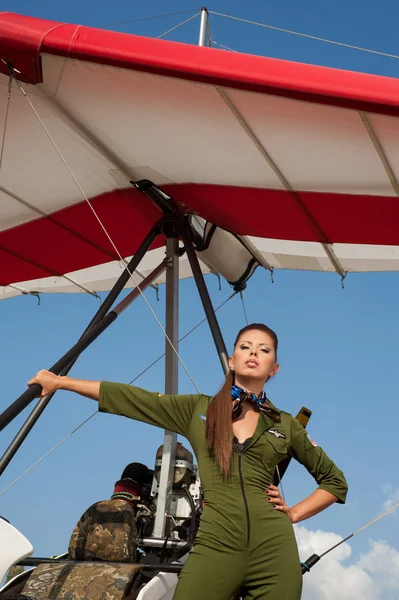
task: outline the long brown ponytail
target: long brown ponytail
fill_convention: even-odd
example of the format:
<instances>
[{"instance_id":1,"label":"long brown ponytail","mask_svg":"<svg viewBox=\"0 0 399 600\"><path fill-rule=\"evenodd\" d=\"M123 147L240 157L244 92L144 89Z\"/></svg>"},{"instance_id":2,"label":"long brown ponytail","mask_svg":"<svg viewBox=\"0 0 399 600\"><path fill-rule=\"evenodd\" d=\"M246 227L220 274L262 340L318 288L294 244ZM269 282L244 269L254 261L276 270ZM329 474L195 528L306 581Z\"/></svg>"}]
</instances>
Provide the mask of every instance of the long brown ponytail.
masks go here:
<instances>
[{"instance_id":1,"label":"long brown ponytail","mask_svg":"<svg viewBox=\"0 0 399 600\"><path fill-rule=\"evenodd\" d=\"M232 451L233 432L232 425L232 404L231 387L234 383L234 372L230 371L227 375L224 383L221 389L214 397L210 403L207 411L206 428L206 440L208 448L212 450L217 463L221 472L225 477L229 474L231 461ZM272 338L277 360L278 339L276 333L264 324L255 323L245 327L238 332L234 345L234 349L241 335L247 331L252 330L258 330L264 332Z\"/></svg>"},{"instance_id":2,"label":"long brown ponytail","mask_svg":"<svg viewBox=\"0 0 399 600\"><path fill-rule=\"evenodd\" d=\"M228 475L230 469L230 465L232 450L233 432L232 427L232 404L231 387L234 382L234 376L232 370L227 374L225 382L220 391L214 397L210 403L207 411L206 430L206 439L208 448L212 449L217 463L223 475Z\"/></svg>"}]
</instances>

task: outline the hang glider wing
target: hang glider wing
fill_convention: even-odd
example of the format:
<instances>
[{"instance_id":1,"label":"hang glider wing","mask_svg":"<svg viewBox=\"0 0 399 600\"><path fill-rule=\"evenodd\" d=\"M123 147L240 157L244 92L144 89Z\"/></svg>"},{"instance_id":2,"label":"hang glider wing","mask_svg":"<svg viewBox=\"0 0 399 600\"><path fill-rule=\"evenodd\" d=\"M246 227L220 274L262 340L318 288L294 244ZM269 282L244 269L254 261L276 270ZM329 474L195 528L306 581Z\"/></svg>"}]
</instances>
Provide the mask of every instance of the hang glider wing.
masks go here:
<instances>
[{"instance_id":1,"label":"hang glider wing","mask_svg":"<svg viewBox=\"0 0 399 600\"><path fill-rule=\"evenodd\" d=\"M28 291L94 291L108 288L121 271L119 257L91 208L96 212L121 256L131 256L159 215L158 209L128 181L149 178L184 206L206 220L239 235L247 236L272 268L349 272L399 270L399 80L269 59L35 19L9 13L0 13L0 139L4 139L0 175L0 298ZM141 270L144 275L164 254L162 238L147 256ZM15 76L9 95L9 72L13 67ZM190 276L188 266L183 263L181 276Z\"/></svg>"}]
</instances>

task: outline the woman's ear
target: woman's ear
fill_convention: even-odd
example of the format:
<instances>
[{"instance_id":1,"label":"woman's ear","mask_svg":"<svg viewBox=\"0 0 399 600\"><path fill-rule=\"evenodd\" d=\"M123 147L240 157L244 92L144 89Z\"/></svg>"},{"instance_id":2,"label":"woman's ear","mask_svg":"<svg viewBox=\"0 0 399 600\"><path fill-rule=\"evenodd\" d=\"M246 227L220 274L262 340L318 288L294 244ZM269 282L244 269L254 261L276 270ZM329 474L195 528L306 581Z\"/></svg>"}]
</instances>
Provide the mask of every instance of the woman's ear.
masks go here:
<instances>
[{"instance_id":1,"label":"woman's ear","mask_svg":"<svg viewBox=\"0 0 399 600\"><path fill-rule=\"evenodd\" d=\"M234 365L233 357L231 355L229 358L229 367L230 371L234 371L233 365Z\"/></svg>"},{"instance_id":2,"label":"woman's ear","mask_svg":"<svg viewBox=\"0 0 399 600\"><path fill-rule=\"evenodd\" d=\"M275 363L275 364L269 377L274 377L278 372L280 367L278 363Z\"/></svg>"}]
</instances>

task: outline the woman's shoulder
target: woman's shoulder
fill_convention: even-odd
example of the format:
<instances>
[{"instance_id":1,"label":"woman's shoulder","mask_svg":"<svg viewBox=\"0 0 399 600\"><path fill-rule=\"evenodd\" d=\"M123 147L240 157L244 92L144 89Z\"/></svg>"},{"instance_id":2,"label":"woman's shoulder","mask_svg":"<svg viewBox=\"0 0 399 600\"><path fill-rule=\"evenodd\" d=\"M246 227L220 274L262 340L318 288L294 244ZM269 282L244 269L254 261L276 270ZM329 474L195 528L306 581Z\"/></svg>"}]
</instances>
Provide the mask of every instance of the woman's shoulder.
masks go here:
<instances>
[{"instance_id":1,"label":"woman's shoulder","mask_svg":"<svg viewBox=\"0 0 399 600\"><path fill-rule=\"evenodd\" d=\"M213 399L213 396L212 396L208 394L200 394L198 399L200 404L205 405L203 406L208 406Z\"/></svg>"},{"instance_id":2,"label":"woman's shoulder","mask_svg":"<svg viewBox=\"0 0 399 600\"><path fill-rule=\"evenodd\" d=\"M198 400L209 403L213 398L213 396L205 393L197 394Z\"/></svg>"},{"instance_id":3,"label":"woman's shoulder","mask_svg":"<svg viewBox=\"0 0 399 600\"><path fill-rule=\"evenodd\" d=\"M268 403L271 407L273 409L279 413L280 417L280 422L282 426L282 427L290 429L292 423L295 419L295 417L290 413L284 410L277 406L268 398L267 399Z\"/></svg>"}]
</instances>

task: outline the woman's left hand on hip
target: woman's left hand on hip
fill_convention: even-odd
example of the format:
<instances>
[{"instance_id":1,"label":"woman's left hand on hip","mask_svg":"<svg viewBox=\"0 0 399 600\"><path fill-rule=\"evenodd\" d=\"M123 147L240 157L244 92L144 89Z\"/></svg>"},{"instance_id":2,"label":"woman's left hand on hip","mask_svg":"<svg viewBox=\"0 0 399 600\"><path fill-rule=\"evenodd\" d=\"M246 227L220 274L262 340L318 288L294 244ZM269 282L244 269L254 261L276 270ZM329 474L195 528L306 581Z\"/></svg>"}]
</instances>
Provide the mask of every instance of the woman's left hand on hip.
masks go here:
<instances>
[{"instance_id":1,"label":"woman's left hand on hip","mask_svg":"<svg viewBox=\"0 0 399 600\"><path fill-rule=\"evenodd\" d=\"M287 514L291 521L293 521L293 516L291 510L288 506L283 498L280 493L279 488L271 484L270 484L265 492L269 503L271 503L275 509L283 512Z\"/></svg>"}]
</instances>

